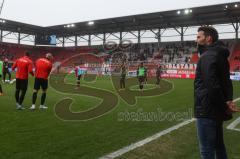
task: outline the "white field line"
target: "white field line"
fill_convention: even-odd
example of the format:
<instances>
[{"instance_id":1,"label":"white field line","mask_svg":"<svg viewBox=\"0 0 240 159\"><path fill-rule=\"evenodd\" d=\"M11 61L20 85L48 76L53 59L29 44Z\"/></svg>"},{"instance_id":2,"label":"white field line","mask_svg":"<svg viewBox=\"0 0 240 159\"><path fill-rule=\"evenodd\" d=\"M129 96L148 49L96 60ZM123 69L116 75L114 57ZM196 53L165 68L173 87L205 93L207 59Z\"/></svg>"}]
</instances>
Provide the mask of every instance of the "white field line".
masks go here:
<instances>
[{"instance_id":1,"label":"white field line","mask_svg":"<svg viewBox=\"0 0 240 159\"><path fill-rule=\"evenodd\" d=\"M240 118L239 116L236 120L229 125L228 124L227 129L231 130L240 131L240 129L236 128L237 125L240 124ZM238 98L233 101L235 102L237 101L240 100L240 98Z\"/></svg>"},{"instance_id":2,"label":"white field line","mask_svg":"<svg viewBox=\"0 0 240 159\"><path fill-rule=\"evenodd\" d=\"M188 120L171 127L162 131L161 131L154 135L142 140L125 147L122 148L116 151L99 158L100 159L112 159L120 156L128 152L144 145L163 136L172 132L173 131L178 129L195 121L194 117L193 119ZM235 127L240 123L240 116L239 118L229 125L227 128L228 129L240 131L240 129L236 129ZM239 100L240 100L240 98L238 98L233 101L235 102Z\"/></svg>"},{"instance_id":3,"label":"white field line","mask_svg":"<svg viewBox=\"0 0 240 159\"><path fill-rule=\"evenodd\" d=\"M191 123L196 120L194 119L190 119L169 128L159 132L159 133L156 134L140 141L132 144L114 152L106 155L106 156L101 157L98 159L112 159L120 156L132 150L142 146L152 141L157 139L162 136L170 133L171 132Z\"/></svg>"}]
</instances>

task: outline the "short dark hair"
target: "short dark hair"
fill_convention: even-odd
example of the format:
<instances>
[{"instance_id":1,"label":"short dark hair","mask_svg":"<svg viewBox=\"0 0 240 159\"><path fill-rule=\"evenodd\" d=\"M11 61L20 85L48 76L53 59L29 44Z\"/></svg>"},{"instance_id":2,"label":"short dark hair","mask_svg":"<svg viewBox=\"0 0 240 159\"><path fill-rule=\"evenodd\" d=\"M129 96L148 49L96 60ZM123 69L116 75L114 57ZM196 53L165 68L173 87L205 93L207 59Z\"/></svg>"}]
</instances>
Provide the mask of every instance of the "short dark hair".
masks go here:
<instances>
[{"instance_id":1,"label":"short dark hair","mask_svg":"<svg viewBox=\"0 0 240 159\"><path fill-rule=\"evenodd\" d=\"M217 31L214 27L208 26L202 26L198 28L198 32L201 31L203 31L205 36L211 36L213 41L213 43L217 41L218 41L219 36Z\"/></svg>"}]
</instances>

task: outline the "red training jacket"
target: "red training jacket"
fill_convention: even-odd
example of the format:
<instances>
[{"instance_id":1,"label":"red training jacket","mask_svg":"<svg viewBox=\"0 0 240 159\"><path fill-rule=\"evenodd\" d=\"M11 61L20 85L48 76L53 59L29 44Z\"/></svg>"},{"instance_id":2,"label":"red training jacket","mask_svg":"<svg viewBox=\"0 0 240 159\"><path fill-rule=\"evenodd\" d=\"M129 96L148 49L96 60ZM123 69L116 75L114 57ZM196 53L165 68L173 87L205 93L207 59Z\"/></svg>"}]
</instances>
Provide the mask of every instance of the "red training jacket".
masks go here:
<instances>
[{"instance_id":1,"label":"red training jacket","mask_svg":"<svg viewBox=\"0 0 240 159\"><path fill-rule=\"evenodd\" d=\"M48 79L48 77L51 71L52 67L52 62L45 58L39 58L36 62L35 73L35 77L37 78Z\"/></svg>"},{"instance_id":2,"label":"red training jacket","mask_svg":"<svg viewBox=\"0 0 240 159\"><path fill-rule=\"evenodd\" d=\"M34 75L33 72L33 63L31 59L29 57L25 56L23 57L22 57L16 60L13 66L12 65L12 70L16 70L14 69L17 68L16 77L18 79L24 79L24 80L28 79L28 75L29 73L33 75Z\"/></svg>"}]
</instances>

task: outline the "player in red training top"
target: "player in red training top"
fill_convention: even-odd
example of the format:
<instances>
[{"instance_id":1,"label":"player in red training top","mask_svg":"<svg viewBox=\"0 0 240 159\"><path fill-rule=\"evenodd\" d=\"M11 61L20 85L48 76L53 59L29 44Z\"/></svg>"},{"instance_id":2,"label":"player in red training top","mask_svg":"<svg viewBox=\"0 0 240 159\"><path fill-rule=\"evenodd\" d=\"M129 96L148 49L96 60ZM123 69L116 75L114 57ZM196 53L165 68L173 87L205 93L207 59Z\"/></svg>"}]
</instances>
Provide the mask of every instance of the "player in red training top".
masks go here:
<instances>
[{"instance_id":1,"label":"player in red training top","mask_svg":"<svg viewBox=\"0 0 240 159\"><path fill-rule=\"evenodd\" d=\"M48 78L52 68L52 63L53 57L51 53L47 53L45 57L46 58L40 58L36 61L35 66L35 76L34 89L32 97L32 106L29 108L33 110L37 107L35 105L37 97L37 94L41 86L42 92L40 109L46 109L49 107L44 106L45 101L46 97L46 93L48 86Z\"/></svg>"},{"instance_id":2,"label":"player in red training top","mask_svg":"<svg viewBox=\"0 0 240 159\"><path fill-rule=\"evenodd\" d=\"M34 76L33 71L33 63L31 59L29 57L29 52L26 52L24 56L16 60L12 67L12 70L15 70L17 67L16 78L16 89L15 93L16 105L18 110L24 109L24 107L22 107L22 104L27 90L28 84L28 76L29 72L32 76ZM21 96L20 94L21 91Z\"/></svg>"}]
</instances>

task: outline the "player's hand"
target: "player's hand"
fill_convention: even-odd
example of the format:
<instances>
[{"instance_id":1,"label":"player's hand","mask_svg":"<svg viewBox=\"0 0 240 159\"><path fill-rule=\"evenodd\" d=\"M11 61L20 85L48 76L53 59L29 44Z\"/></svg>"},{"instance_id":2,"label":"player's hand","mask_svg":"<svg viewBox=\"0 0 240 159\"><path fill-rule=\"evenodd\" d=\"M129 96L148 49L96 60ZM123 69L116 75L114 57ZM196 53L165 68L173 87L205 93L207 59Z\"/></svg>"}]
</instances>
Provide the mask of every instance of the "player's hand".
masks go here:
<instances>
[{"instance_id":1,"label":"player's hand","mask_svg":"<svg viewBox=\"0 0 240 159\"><path fill-rule=\"evenodd\" d=\"M230 101L227 102L227 103L229 111L232 113L240 112L240 109L238 109L236 104L234 102Z\"/></svg>"}]
</instances>

